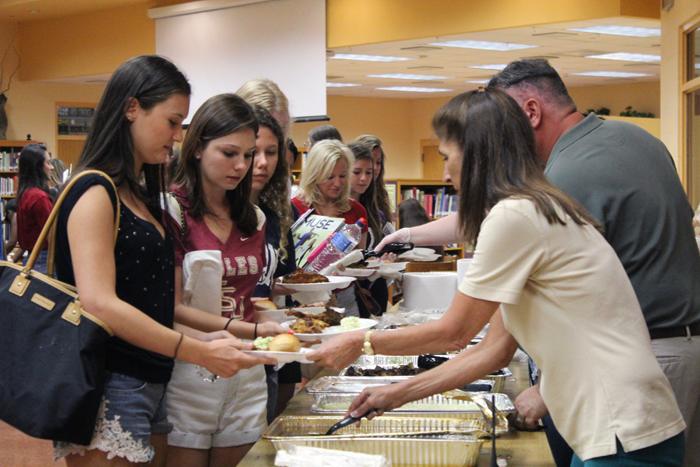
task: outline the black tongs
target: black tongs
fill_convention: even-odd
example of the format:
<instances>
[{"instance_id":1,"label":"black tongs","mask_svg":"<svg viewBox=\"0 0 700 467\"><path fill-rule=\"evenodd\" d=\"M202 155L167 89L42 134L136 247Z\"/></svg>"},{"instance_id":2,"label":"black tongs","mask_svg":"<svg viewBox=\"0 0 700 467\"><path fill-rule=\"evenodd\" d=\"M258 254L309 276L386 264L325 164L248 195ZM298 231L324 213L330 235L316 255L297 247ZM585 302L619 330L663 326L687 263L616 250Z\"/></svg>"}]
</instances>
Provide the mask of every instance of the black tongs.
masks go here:
<instances>
[{"instance_id":1,"label":"black tongs","mask_svg":"<svg viewBox=\"0 0 700 467\"><path fill-rule=\"evenodd\" d=\"M363 418L375 412L376 410L372 409L363 415L359 417L353 417L349 415L343 419L331 426L325 434L325 436L329 436L341 429L348 426L360 421Z\"/></svg>"},{"instance_id":2,"label":"black tongs","mask_svg":"<svg viewBox=\"0 0 700 467\"><path fill-rule=\"evenodd\" d=\"M378 252L371 249L367 250L363 250L363 260L374 257L380 257L385 254L390 253L399 254L413 249L415 244L408 242L409 243L397 242L392 242L387 244Z\"/></svg>"}]
</instances>

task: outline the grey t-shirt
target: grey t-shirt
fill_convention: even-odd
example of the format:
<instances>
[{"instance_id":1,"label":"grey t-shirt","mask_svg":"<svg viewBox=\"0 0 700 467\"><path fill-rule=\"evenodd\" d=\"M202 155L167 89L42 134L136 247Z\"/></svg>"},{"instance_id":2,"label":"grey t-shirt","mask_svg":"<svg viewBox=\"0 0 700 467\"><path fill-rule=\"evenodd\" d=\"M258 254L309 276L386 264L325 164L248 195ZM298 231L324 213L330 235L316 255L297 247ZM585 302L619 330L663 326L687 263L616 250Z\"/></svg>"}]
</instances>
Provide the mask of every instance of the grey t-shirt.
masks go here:
<instances>
[{"instance_id":1,"label":"grey t-shirt","mask_svg":"<svg viewBox=\"0 0 700 467\"><path fill-rule=\"evenodd\" d=\"M671 156L661 142L637 126L623 122L603 120L591 114L559 138L552 151L544 172L551 182L582 204L604 226L604 235L619 257L629 277L638 298L649 329L656 329L700 323L700 256L692 227L693 212L678 177Z\"/></svg>"}]
</instances>

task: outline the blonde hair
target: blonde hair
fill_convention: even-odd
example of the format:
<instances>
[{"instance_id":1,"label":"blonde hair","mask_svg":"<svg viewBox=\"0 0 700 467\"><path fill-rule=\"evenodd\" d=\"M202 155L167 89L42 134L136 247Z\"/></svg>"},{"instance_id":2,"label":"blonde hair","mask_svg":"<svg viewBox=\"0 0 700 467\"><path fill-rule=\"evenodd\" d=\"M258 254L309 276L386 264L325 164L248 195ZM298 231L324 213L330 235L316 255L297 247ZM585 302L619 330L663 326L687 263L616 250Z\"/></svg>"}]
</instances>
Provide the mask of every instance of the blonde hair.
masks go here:
<instances>
[{"instance_id":1,"label":"blonde hair","mask_svg":"<svg viewBox=\"0 0 700 467\"><path fill-rule=\"evenodd\" d=\"M275 117L282 127L283 131L286 136L289 132L289 127L290 119L288 99L276 83L268 79L256 79L245 82L235 93L252 105L258 105L266 110Z\"/></svg>"},{"instance_id":2,"label":"blonde hair","mask_svg":"<svg viewBox=\"0 0 700 467\"><path fill-rule=\"evenodd\" d=\"M345 188L338 200L333 203L341 214L350 210L350 195L349 172L354 163L354 157L352 151L342 142L335 140L322 140L315 144L311 149L307 157L301 177L298 197L311 206L315 206L326 203L319 189L318 185L328 179L339 162L345 161L347 167Z\"/></svg>"}]
</instances>

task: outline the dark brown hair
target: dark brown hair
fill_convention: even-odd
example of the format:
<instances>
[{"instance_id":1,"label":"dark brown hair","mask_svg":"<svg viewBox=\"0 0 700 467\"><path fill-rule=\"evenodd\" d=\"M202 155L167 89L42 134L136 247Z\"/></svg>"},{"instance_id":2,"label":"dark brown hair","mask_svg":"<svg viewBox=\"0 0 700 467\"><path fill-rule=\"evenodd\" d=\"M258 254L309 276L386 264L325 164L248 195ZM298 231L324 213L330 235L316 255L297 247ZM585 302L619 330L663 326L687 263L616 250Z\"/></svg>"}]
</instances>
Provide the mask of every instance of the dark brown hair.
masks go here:
<instances>
[{"instance_id":1,"label":"dark brown hair","mask_svg":"<svg viewBox=\"0 0 700 467\"><path fill-rule=\"evenodd\" d=\"M385 169L385 163L386 157L382 147L382 142L376 135L366 134L358 137L354 140L366 144L371 150L378 149L381 155L381 168L374 181L376 202L378 207L383 214L387 222L392 222L392 213L390 205L388 192L386 191L384 179Z\"/></svg>"},{"instance_id":2,"label":"dark brown hair","mask_svg":"<svg viewBox=\"0 0 700 467\"><path fill-rule=\"evenodd\" d=\"M565 220L557 211L557 205L578 225L590 224L595 226L596 222L586 213L585 209L547 181L537 161L533 130L523 111L514 100L502 91L495 89L482 89L461 94L453 98L438 111L432 120L433 127L440 140L456 143L462 151L462 161L460 183L459 224L466 241L476 244L481 224L490 209L498 202L509 197L526 198L533 202L538 212L545 216L549 224L566 224Z\"/></svg>"},{"instance_id":3,"label":"dark brown hair","mask_svg":"<svg viewBox=\"0 0 700 467\"><path fill-rule=\"evenodd\" d=\"M253 109L260 128L265 127L271 131L277 141L278 160L275 170L259 195L259 204L279 218L280 239L279 254L283 261L287 259L288 232L292 223L291 206L288 185L289 170L285 155L286 148L283 130L276 119L264 108L256 105Z\"/></svg>"},{"instance_id":4,"label":"dark brown hair","mask_svg":"<svg viewBox=\"0 0 700 467\"><path fill-rule=\"evenodd\" d=\"M250 129L257 135L258 125L252 109L243 99L234 94L222 94L210 98L197 110L189 126L175 172L173 184L183 190L188 203L188 209L193 218L200 218L210 212L204 197L200 161L196 156L207 147L210 141L243 130ZM252 170L249 169L236 188L225 193L229 203L231 218L243 234L250 235L257 229L257 216L250 198L252 182Z\"/></svg>"},{"instance_id":5,"label":"dark brown hair","mask_svg":"<svg viewBox=\"0 0 700 467\"><path fill-rule=\"evenodd\" d=\"M380 216L380 211L377 204L374 177L367 189L357 200L361 204L365 207L368 217L368 225L373 234L374 240L377 244L383 237L383 227ZM355 162L362 160L368 160L371 164L373 170L375 169L370 147L358 141L354 141L347 144L355 157ZM353 166L349 169L352 173Z\"/></svg>"}]
</instances>

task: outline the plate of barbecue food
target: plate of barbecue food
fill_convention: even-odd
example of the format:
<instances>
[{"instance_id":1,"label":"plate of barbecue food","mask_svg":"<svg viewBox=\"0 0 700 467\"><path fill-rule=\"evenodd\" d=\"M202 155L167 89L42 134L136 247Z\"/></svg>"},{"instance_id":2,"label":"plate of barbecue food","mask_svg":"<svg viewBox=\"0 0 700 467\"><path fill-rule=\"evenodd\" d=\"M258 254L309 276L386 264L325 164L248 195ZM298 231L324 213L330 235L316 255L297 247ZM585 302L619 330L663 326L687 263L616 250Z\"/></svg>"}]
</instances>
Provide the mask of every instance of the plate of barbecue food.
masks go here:
<instances>
[{"instance_id":1,"label":"plate of barbecue food","mask_svg":"<svg viewBox=\"0 0 700 467\"><path fill-rule=\"evenodd\" d=\"M332 308L330 308L320 313L308 313L297 311L291 311L286 314L296 318L296 319L284 322L280 325L284 328L292 330L299 339L303 341L312 341L321 340L339 334L360 329L369 329L373 327L377 324L376 320L353 317L347 317Z\"/></svg>"},{"instance_id":2,"label":"plate of barbecue food","mask_svg":"<svg viewBox=\"0 0 700 467\"><path fill-rule=\"evenodd\" d=\"M345 288L351 284L355 279L354 277L336 276L327 276L298 269L297 270L282 277L279 283L283 286L296 292L319 292Z\"/></svg>"}]
</instances>

